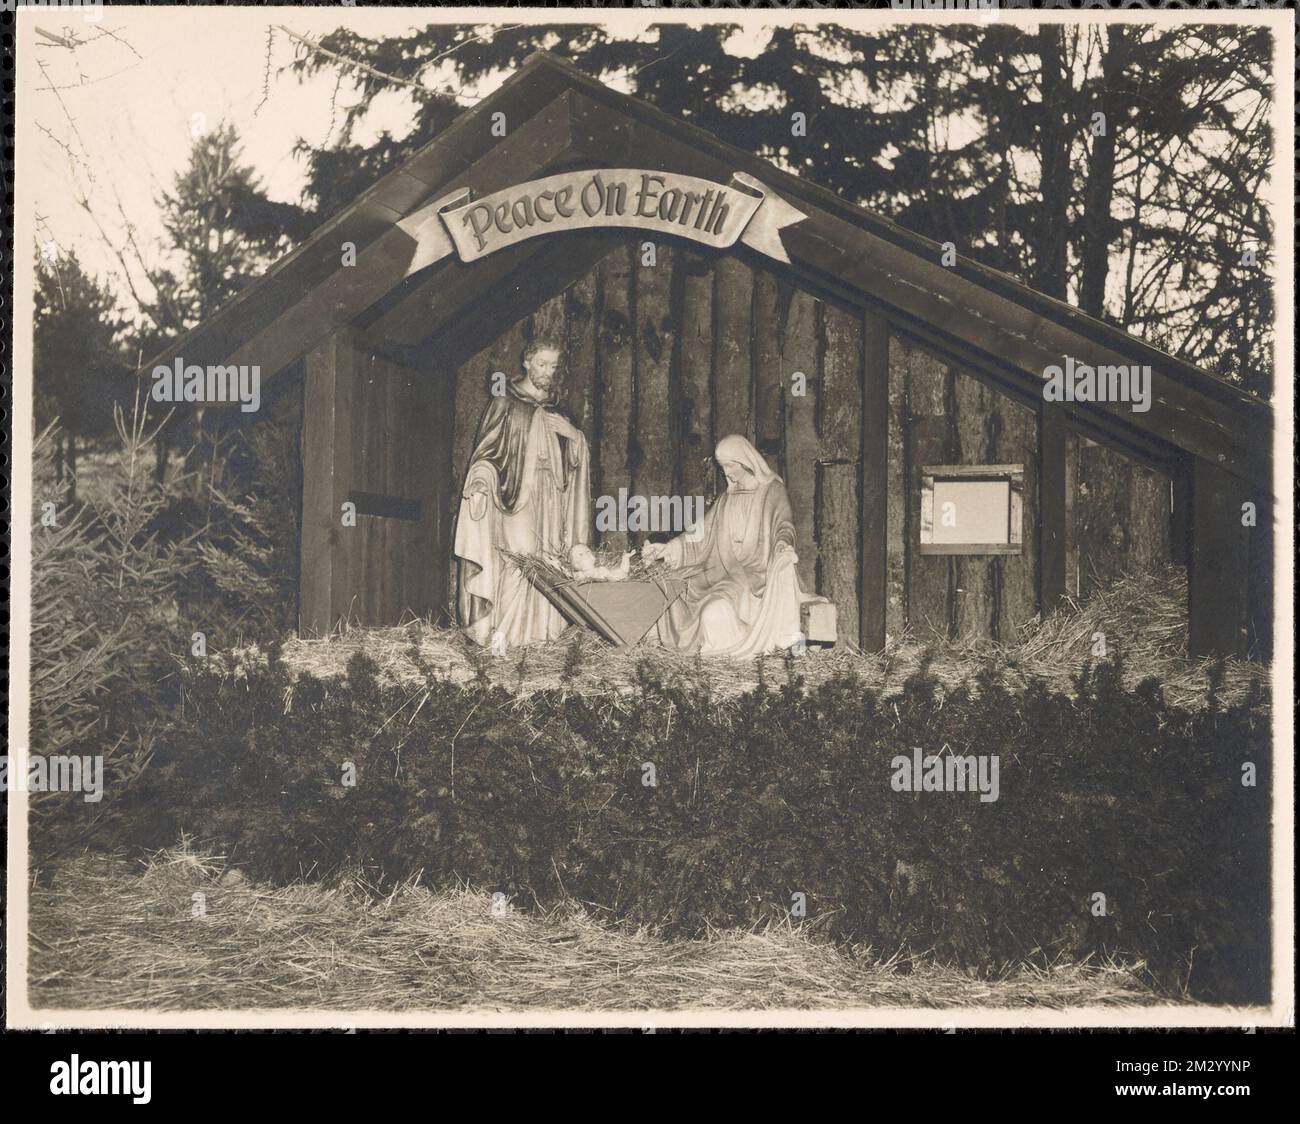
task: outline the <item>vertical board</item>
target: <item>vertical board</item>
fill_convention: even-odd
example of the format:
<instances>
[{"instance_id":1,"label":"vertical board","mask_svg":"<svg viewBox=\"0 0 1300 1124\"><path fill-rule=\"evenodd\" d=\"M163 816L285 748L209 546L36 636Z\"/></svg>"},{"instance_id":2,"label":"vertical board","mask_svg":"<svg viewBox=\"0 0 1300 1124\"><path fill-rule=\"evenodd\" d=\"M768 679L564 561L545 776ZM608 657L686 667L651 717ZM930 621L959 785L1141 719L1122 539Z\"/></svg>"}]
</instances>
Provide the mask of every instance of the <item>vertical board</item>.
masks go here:
<instances>
[{"instance_id":1,"label":"vertical board","mask_svg":"<svg viewBox=\"0 0 1300 1124\"><path fill-rule=\"evenodd\" d=\"M952 405L949 399L950 382L946 365L934 356L909 342L903 351L906 368L907 453L906 500L908 507L908 624L920 639L947 639L954 629L953 604L954 569L950 556L922 556L918 551L921 496L921 469L924 465L950 463L949 418Z\"/></svg>"},{"instance_id":2,"label":"vertical board","mask_svg":"<svg viewBox=\"0 0 1300 1124\"><path fill-rule=\"evenodd\" d=\"M1170 480L1168 474L1148 466L1134 462L1130 479L1131 547L1129 566L1136 569L1147 569L1168 563L1171 558L1171 525Z\"/></svg>"},{"instance_id":3,"label":"vertical board","mask_svg":"<svg viewBox=\"0 0 1300 1124\"><path fill-rule=\"evenodd\" d=\"M890 544L890 440L894 422L889 412L891 335L887 322L876 313L868 313L863 320L859 486L859 643L864 649L879 650L884 646L889 630Z\"/></svg>"},{"instance_id":4,"label":"vertical board","mask_svg":"<svg viewBox=\"0 0 1300 1124\"><path fill-rule=\"evenodd\" d=\"M949 450L955 464L983 464L996 463L991 456L1001 419L997 411L997 392L973 377L966 376L949 369L948 397L951 404ZM971 555L954 557L951 562L955 579L952 612L956 636L963 638L997 638L999 601L1001 592L1001 572L996 556Z\"/></svg>"},{"instance_id":5,"label":"vertical board","mask_svg":"<svg viewBox=\"0 0 1300 1124\"><path fill-rule=\"evenodd\" d=\"M1249 578L1247 601L1247 654L1252 658L1265 661L1272 660L1274 645L1274 511L1268 495L1264 493L1251 493L1249 499L1256 504L1256 526L1247 529Z\"/></svg>"},{"instance_id":6,"label":"vertical board","mask_svg":"<svg viewBox=\"0 0 1300 1124\"><path fill-rule=\"evenodd\" d=\"M393 625L408 616L444 616L450 548L448 511L453 490L450 468L451 413L444 408L445 385L435 372L416 372L384 359L370 361L368 385L376 409L365 411L377 447L372 469L360 471L357 489L418 502L419 518L412 520L361 515L357 521L366 526L361 567L364 588L360 593L360 615L368 624Z\"/></svg>"},{"instance_id":7,"label":"vertical board","mask_svg":"<svg viewBox=\"0 0 1300 1124\"><path fill-rule=\"evenodd\" d=\"M634 494L648 497L672 495L674 475L670 400L671 370L676 330L671 305L675 251L666 242L656 246L654 265L646 265L639 253L636 264L635 420L630 439L631 478L628 486ZM631 535L633 547L646 541L646 532Z\"/></svg>"},{"instance_id":8,"label":"vertical board","mask_svg":"<svg viewBox=\"0 0 1300 1124\"><path fill-rule=\"evenodd\" d=\"M336 370L337 374L334 390L335 460L333 468L334 503L332 517L338 528L337 540L333 543L330 596L332 626L341 620L345 625L351 620L360 565L361 532L357 526L343 527L341 517L341 505L346 499L356 472L354 435L357 422L355 412L359 405L357 391L361 364L352 333L342 332L335 337Z\"/></svg>"},{"instance_id":9,"label":"vertical board","mask_svg":"<svg viewBox=\"0 0 1300 1124\"><path fill-rule=\"evenodd\" d=\"M452 472L452 447L454 412L445 408L449 392L454 391L454 372L436 370L413 372L408 380L409 396L402 414L409 421L412 440L408 441L407 468L410 494L421 503L422 518L411 539L409 563L415 570L406 583L409 608L418 615L429 615L438 623L455 619L450 599L453 501L459 497L461 483Z\"/></svg>"},{"instance_id":10,"label":"vertical board","mask_svg":"<svg viewBox=\"0 0 1300 1124\"><path fill-rule=\"evenodd\" d=\"M859 562L860 545L860 504L858 484L859 469L857 464L826 462L817 465L817 513L819 546L819 592L836 604L838 641L856 645L860 643Z\"/></svg>"},{"instance_id":11,"label":"vertical board","mask_svg":"<svg viewBox=\"0 0 1300 1124\"><path fill-rule=\"evenodd\" d=\"M351 378L351 351L348 339L336 333L308 353L305 365L303 434L303 487L299 603L300 629L305 636L327 635L335 625L333 598L334 570L343 544L340 514L342 483L351 473L351 437L345 408L351 393L340 396L340 386Z\"/></svg>"},{"instance_id":12,"label":"vertical board","mask_svg":"<svg viewBox=\"0 0 1300 1124\"><path fill-rule=\"evenodd\" d=\"M596 278L594 272L590 272L568 289L564 295L565 307L565 337L566 347L563 395L571 421L593 441L596 406L596 332L595 328Z\"/></svg>"},{"instance_id":13,"label":"vertical board","mask_svg":"<svg viewBox=\"0 0 1300 1124\"><path fill-rule=\"evenodd\" d=\"M908 499L908 456L910 445L908 430L908 350L906 342L891 332L887 337L888 397L886 481L887 487L887 575L886 629L889 638L898 638L908 629L909 581L909 537L912 532Z\"/></svg>"},{"instance_id":14,"label":"vertical board","mask_svg":"<svg viewBox=\"0 0 1300 1124\"><path fill-rule=\"evenodd\" d=\"M998 557L992 560L998 576L999 610L996 634L1003 641L1014 641L1019 630L1035 619L1039 610L1039 587L1038 574L1041 501L1039 495L1040 485L1038 416L1036 411L1000 394L994 394L992 407L997 420L994 430L995 438L986 450L990 463L1011 463L1024 465L1022 505L1022 548L1020 554Z\"/></svg>"},{"instance_id":15,"label":"vertical board","mask_svg":"<svg viewBox=\"0 0 1300 1124\"><path fill-rule=\"evenodd\" d=\"M785 480L795 527L800 582L805 590L821 592L816 585L819 566L816 514L817 488L817 464L820 452L816 426L818 410L818 301L804 291L791 290L786 304L786 314L780 323L780 381L778 403L783 402L782 474ZM797 386L802 386L803 395L794 393Z\"/></svg>"},{"instance_id":16,"label":"vertical board","mask_svg":"<svg viewBox=\"0 0 1300 1124\"><path fill-rule=\"evenodd\" d=\"M1123 454L1071 432L1067 452L1067 585L1069 594L1085 597L1125 574L1173 561L1175 533L1171 509L1171 474L1133 461Z\"/></svg>"},{"instance_id":17,"label":"vertical board","mask_svg":"<svg viewBox=\"0 0 1300 1124\"><path fill-rule=\"evenodd\" d=\"M1079 591L1085 598L1126 572L1131 543L1130 479L1132 467L1128 459L1104 446L1085 438L1079 440L1078 481L1075 503L1075 521L1079 558Z\"/></svg>"},{"instance_id":18,"label":"vertical board","mask_svg":"<svg viewBox=\"0 0 1300 1124\"><path fill-rule=\"evenodd\" d=\"M1038 410L1039 444L1039 529L1040 543L1038 568L1039 608L1044 617L1058 608L1066 594L1068 541L1066 492L1067 482L1067 427L1058 404L1044 402Z\"/></svg>"},{"instance_id":19,"label":"vertical board","mask_svg":"<svg viewBox=\"0 0 1300 1124\"><path fill-rule=\"evenodd\" d=\"M817 405L819 448L817 489L818 589L837 605L838 635L842 641L857 645L861 642L861 567L865 564L871 544L864 542L861 531L862 416L863 364L861 315L824 303L819 304L819 369ZM882 524L879 573L871 576L877 582L883 615L884 559ZM885 449L878 450L883 466ZM883 478L879 490L884 494Z\"/></svg>"},{"instance_id":20,"label":"vertical board","mask_svg":"<svg viewBox=\"0 0 1300 1124\"><path fill-rule=\"evenodd\" d=\"M1184 566L1188 563L1190 551L1190 535L1191 471L1190 464L1185 461L1173 466L1170 471L1170 522L1169 533L1171 562Z\"/></svg>"},{"instance_id":21,"label":"vertical board","mask_svg":"<svg viewBox=\"0 0 1300 1124\"><path fill-rule=\"evenodd\" d=\"M356 423L353 429L354 471L349 488L380 494L385 492L384 469L384 395L386 383L373 356L358 356L358 376L353 407ZM356 584L347 605L346 619L365 625L374 624L381 609L382 584L387 567L371 567L371 560L383 557L387 520L374 516L358 513L352 534L358 541Z\"/></svg>"},{"instance_id":22,"label":"vertical board","mask_svg":"<svg viewBox=\"0 0 1300 1124\"><path fill-rule=\"evenodd\" d=\"M712 502L716 486L716 474L712 467L712 457L715 441L713 422L713 312L714 278L710 259L695 251L680 251L676 257L680 278L681 306L678 331L678 370L676 382L680 395L676 408L678 434L679 488L684 496L703 496Z\"/></svg>"},{"instance_id":23,"label":"vertical board","mask_svg":"<svg viewBox=\"0 0 1300 1124\"><path fill-rule=\"evenodd\" d=\"M600 434L599 454L593 467L592 499L604 495L618 496L618 490L631 484L630 443L633 420L633 386L635 363L635 326L633 320L633 272L632 247L630 243L616 249L597 266L598 304L598 379ZM597 536L603 544L626 550L629 538L624 531L611 530Z\"/></svg>"},{"instance_id":24,"label":"vertical board","mask_svg":"<svg viewBox=\"0 0 1300 1124\"><path fill-rule=\"evenodd\" d=\"M1078 498L1080 494L1079 483L1080 448L1082 438L1075 432L1067 428L1066 439L1065 487L1066 551L1066 597L1076 600L1081 596L1082 584L1078 527L1080 512Z\"/></svg>"},{"instance_id":25,"label":"vertical board","mask_svg":"<svg viewBox=\"0 0 1300 1124\"><path fill-rule=\"evenodd\" d=\"M822 303L820 325L822 358L818 404L818 430L820 438L820 456L827 461L854 461L861 453L863 334L861 314Z\"/></svg>"},{"instance_id":26,"label":"vertical board","mask_svg":"<svg viewBox=\"0 0 1300 1124\"><path fill-rule=\"evenodd\" d=\"M784 466L780 461L782 450L783 391L788 387L788 373L784 368L782 341L792 293L790 286L782 283L769 270L756 270L753 275L751 320L753 333L750 345L753 397L753 439L756 447L776 465L778 472L784 473Z\"/></svg>"},{"instance_id":27,"label":"vertical board","mask_svg":"<svg viewBox=\"0 0 1300 1124\"><path fill-rule=\"evenodd\" d=\"M752 382L752 298L754 281L753 272L747 265L730 257L722 257L715 260L714 273L715 280L713 310L714 356L714 442L730 434L739 434L753 440L754 434L751 406Z\"/></svg>"}]
</instances>

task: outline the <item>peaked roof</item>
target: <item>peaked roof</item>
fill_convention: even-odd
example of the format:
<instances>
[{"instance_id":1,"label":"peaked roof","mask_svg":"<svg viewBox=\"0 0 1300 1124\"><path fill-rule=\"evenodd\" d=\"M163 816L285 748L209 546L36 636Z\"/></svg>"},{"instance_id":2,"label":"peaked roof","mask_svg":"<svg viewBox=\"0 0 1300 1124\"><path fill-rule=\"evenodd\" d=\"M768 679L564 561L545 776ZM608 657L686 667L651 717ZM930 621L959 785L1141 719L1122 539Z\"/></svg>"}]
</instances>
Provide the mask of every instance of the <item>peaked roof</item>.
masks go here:
<instances>
[{"instance_id":1,"label":"peaked roof","mask_svg":"<svg viewBox=\"0 0 1300 1124\"><path fill-rule=\"evenodd\" d=\"M466 266L453 258L407 278L416 242L395 224L433 199L468 185L480 195L568 167L610 165L631 159L637 167L686 173L725 182L733 171L748 172L806 213L806 219L781 231L795 274L831 296L882 312L895 324L1030 398L1040 397L1044 367L1071 357L1094 364L1150 364L1153 374L1153 408L1140 415L1119 404L1071 404L1069 416L1155 458L1200 457L1264 489L1271 487L1272 412L1267 404L1191 364L998 272L961 257L954 268L940 265L941 246L628 95L620 94L548 52L536 52L497 90L458 117L450 126L321 225L309 238L145 367L172 363L257 363L269 377L303 355L333 331L349 326L368 346L411 353L487 297L495 298L526 261L545 253L558 292L609 247L609 241L564 234L535 238ZM507 136L494 138L489 125L495 113L506 114ZM355 265L342 264L346 242L356 248Z\"/></svg>"}]
</instances>

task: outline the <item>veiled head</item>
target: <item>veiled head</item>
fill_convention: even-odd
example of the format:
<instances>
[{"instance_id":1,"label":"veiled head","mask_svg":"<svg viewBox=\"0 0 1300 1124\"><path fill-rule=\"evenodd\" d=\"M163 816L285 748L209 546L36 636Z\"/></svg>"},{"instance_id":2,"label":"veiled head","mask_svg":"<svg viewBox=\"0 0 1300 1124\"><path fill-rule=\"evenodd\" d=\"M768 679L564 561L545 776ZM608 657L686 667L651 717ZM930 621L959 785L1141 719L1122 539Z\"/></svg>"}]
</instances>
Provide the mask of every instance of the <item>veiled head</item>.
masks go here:
<instances>
[{"instance_id":1,"label":"veiled head","mask_svg":"<svg viewBox=\"0 0 1300 1124\"><path fill-rule=\"evenodd\" d=\"M756 448L744 436L732 434L719 441L715 449L715 458L727 476L729 490L744 490L778 479Z\"/></svg>"}]
</instances>

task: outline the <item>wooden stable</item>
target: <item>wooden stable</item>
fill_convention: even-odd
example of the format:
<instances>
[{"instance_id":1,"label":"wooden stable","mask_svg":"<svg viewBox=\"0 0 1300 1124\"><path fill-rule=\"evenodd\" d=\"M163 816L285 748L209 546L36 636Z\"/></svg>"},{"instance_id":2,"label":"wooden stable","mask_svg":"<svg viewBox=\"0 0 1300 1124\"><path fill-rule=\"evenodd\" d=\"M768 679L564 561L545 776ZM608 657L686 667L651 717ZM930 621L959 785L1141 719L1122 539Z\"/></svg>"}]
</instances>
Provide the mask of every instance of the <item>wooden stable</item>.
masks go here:
<instances>
[{"instance_id":1,"label":"wooden stable","mask_svg":"<svg viewBox=\"0 0 1300 1124\"><path fill-rule=\"evenodd\" d=\"M945 268L938 246L602 84L543 52L156 361L259 364L263 378L301 383L303 444L301 630L320 635L343 621L388 625L411 613L446 618L453 604L450 554L460 487L493 372L517 373L522 346L539 335L564 341L563 404L592 443L592 494L716 495L712 445L728 432L748 435L784 476L796 515L802 581L837 603L840 637L873 649L907 628L925 637L1010 637L1019 624L1132 568L1169 561L1188 566L1190 642L1197 654L1267 647L1271 613L1271 411L1261 401L1124 333L966 259ZM416 244L397 222L459 188L480 196L558 172L614 165L673 172L725 183L737 171L755 177L804 215L780 232L789 263L738 244L724 251L631 229L544 234L469 263L451 256L407 276ZM922 549L922 515L935 465L962 472L989 465L1014 477L1018 537L995 552ZM1094 364L1150 364L1154 393L1147 413L1124 404L1045 402L1044 369L1068 356ZM1257 505L1257 527L1243 526L1243 503ZM344 244L356 245L356 265L341 265ZM492 135L493 115L505 114L506 136ZM355 504L355 526L343 525L340 509Z\"/></svg>"}]
</instances>

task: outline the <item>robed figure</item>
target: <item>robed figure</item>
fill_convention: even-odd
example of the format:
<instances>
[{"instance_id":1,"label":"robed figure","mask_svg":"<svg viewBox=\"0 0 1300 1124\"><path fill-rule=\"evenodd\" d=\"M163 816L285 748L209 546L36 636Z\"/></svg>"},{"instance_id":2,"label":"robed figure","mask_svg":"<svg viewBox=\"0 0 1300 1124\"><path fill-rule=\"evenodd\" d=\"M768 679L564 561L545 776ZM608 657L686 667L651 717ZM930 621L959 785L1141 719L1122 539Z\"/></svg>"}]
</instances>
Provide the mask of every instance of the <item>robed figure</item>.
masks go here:
<instances>
[{"instance_id":1,"label":"robed figure","mask_svg":"<svg viewBox=\"0 0 1300 1124\"><path fill-rule=\"evenodd\" d=\"M659 642L680 651L747 659L797 645L801 637L801 613L803 602L826 600L802 590L796 570L795 531L786 486L750 442L738 434L722 438L714 454L725 475L728 488L708 510L699 525L665 544L647 544L642 553L647 560L663 559L681 572L673 576L685 578L686 590L657 623Z\"/></svg>"},{"instance_id":2,"label":"robed figure","mask_svg":"<svg viewBox=\"0 0 1300 1124\"><path fill-rule=\"evenodd\" d=\"M585 436L555 409L554 387L560 349L536 342L523 353L524 374L491 397L481 419L462 491L454 548L458 579L457 609L461 626L480 646L501 643L512 647L557 637L567 626L566 620L502 551L523 555L547 554L568 556L573 546L590 541L590 457Z\"/></svg>"}]
</instances>

